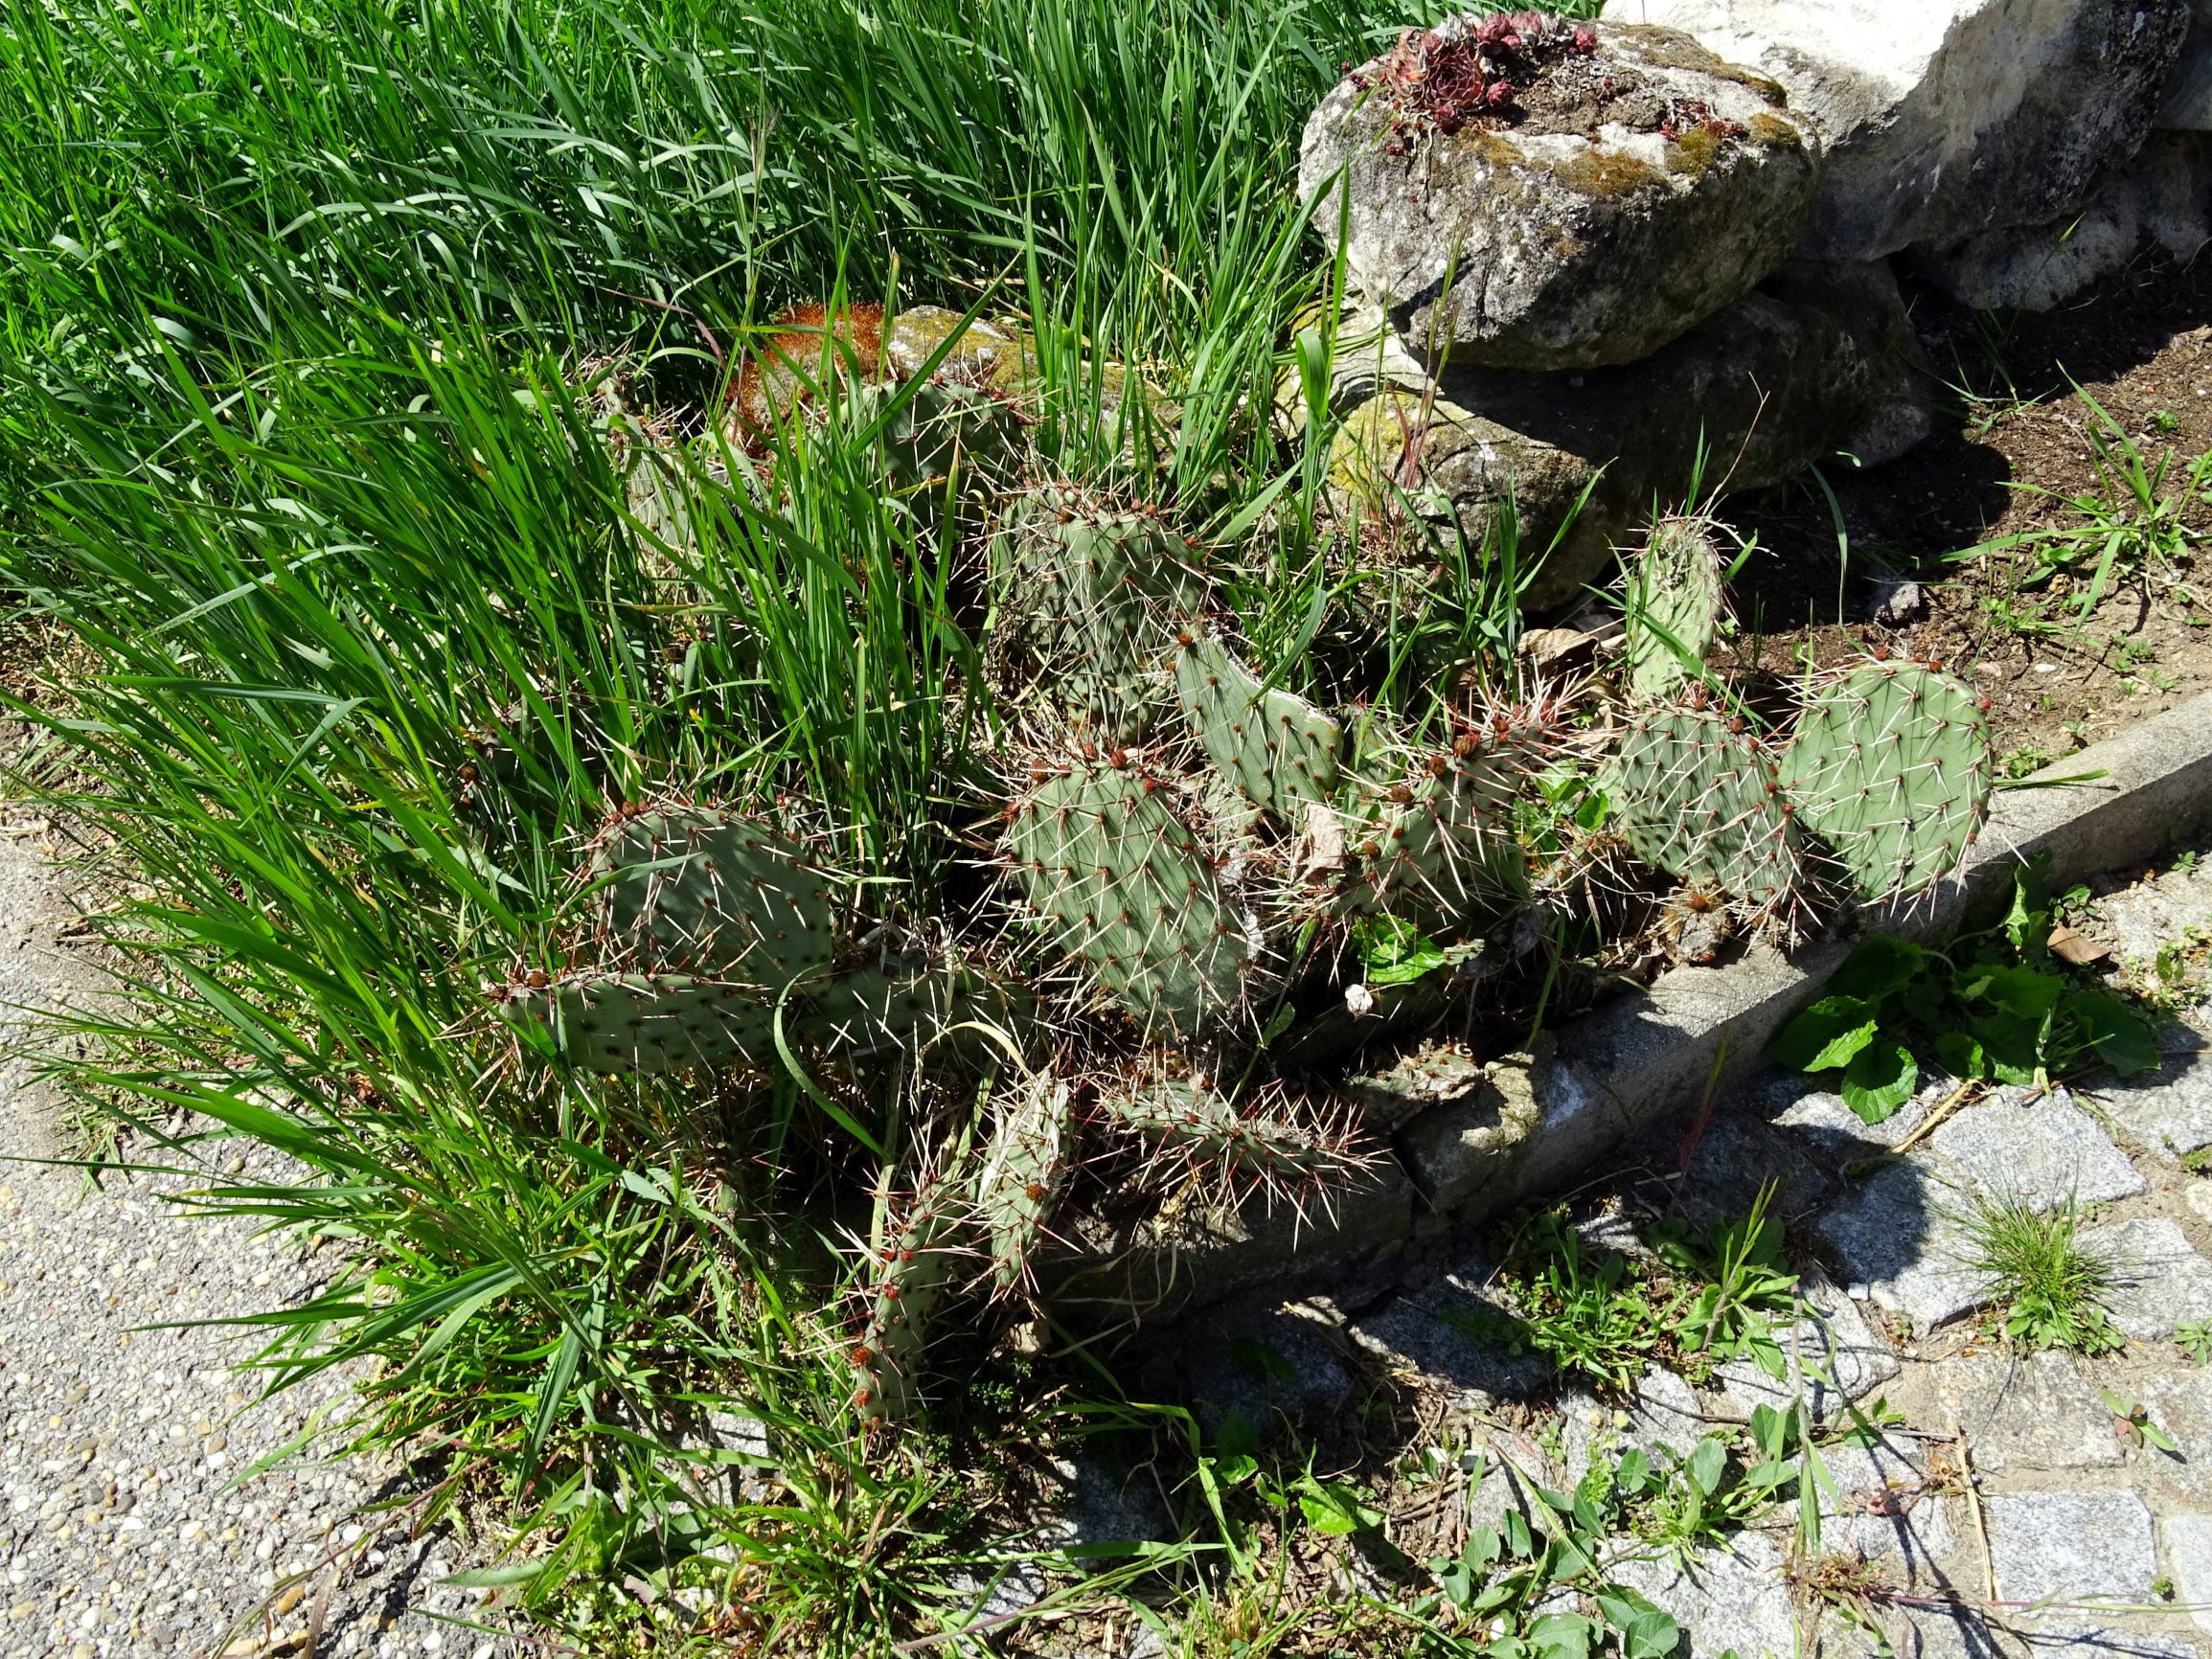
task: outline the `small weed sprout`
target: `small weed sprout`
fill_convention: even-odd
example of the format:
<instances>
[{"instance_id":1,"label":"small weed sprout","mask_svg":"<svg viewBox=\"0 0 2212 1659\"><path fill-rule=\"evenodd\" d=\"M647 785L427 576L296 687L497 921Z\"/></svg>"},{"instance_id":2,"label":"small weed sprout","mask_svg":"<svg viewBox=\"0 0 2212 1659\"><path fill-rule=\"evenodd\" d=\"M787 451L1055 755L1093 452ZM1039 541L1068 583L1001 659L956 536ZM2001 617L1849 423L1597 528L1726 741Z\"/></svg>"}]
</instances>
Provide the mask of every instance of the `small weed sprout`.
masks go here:
<instances>
[{"instance_id":1,"label":"small weed sprout","mask_svg":"<svg viewBox=\"0 0 2212 1659\"><path fill-rule=\"evenodd\" d=\"M1974 1214L1963 1219L1973 1249L1972 1266L1987 1277L1999 1307L1998 1324L2005 1340L2031 1351L2064 1349L2090 1354L2110 1352L2123 1345L2101 1302L2111 1285L2116 1266L2109 1254L2083 1239L2081 1208L2071 1199L2050 1210L2039 1210L2023 1198L2009 1195L1979 1200Z\"/></svg>"}]
</instances>

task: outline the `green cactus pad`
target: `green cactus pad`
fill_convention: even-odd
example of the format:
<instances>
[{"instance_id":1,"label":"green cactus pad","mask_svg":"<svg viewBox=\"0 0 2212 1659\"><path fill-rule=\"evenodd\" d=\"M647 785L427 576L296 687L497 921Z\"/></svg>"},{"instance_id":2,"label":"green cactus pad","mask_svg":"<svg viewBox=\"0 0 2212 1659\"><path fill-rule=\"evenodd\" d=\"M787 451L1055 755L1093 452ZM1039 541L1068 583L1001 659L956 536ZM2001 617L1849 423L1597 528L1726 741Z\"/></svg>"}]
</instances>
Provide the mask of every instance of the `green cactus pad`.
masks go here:
<instances>
[{"instance_id":1,"label":"green cactus pad","mask_svg":"<svg viewBox=\"0 0 2212 1659\"><path fill-rule=\"evenodd\" d=\"M1114 741L1133 741L1144 733L1169 691L1162 663L1170 638L1168 616L1194 603L1200 589L1188 541L1150 515L1109 506L1067 486L1046 486L1020 497L990 542L990 592L994 613L991 649L1001 680L1056 699L1072 722Z\"/></svg>"},{"instance_id":2,"label":"green cactus pad","mask_svg":"<svg viewBox=\"0 0 2212 1659\"><path fill-rule=\"evenodd\" d=\"M1987 814L1994 779L1989 721L1973 690L1937 670L1908 662L1869 662L1852 668L1819 688L1805 704L1779 770L1782 783L1808 827L1837 853L1862 898L1872 900L1918 894L1958 864Z\"/></svg>"},{"instance_id":3,"label":"green cactus pad","mask_svg":"<svg viewBox=\"0 0 2212 1659\"><path fill-rule=\"evenodd\" d=\"M1522 781L1541 763L1550 747L1548 729L1535 722L1503 723L1459 740L1451 754L1434 757L1414 783L1400 785L1377 803L1368 833L1348 835L1359 856L1359 870L1344 883L1341 911L1398 915L1424 928L1457 927L1493 919L1525 898L1528 868L1511 815Z\"/></svg>"},{"instance_id":4,"label":"green cactus pad","mask_svg":"<svg viewBox=\"0 0 2212 1659\"><path fill-rule=\"evenodd\" d=\"M1084 963L1149 1030L1186 1037L1243 1000L1253 951L1223 897L1204 852L1168 806L1155 781L1137 771L1084 763L1049 779L1014 807L1005 846L1022 885L1068 955Z\"/></svg>"},{"instance_id":5,"label":"green cactus pad","mask_svg":"<svg viewBox=\"0 0 2212 1659\"><path fill-rule=\"evenodd\" d=\"M1021 444L1021 422L1011 407L981 389L935 377L913 388L912 395L884 420L879 433L889 476L896 489L927 492L966 472L985 479L1006 472ZM874 388L855 404L857 413L867 418L892 395L885 389Z\"/></svg>"},{"instance_id":6,"label":"green cactus pad","mask_svg":"<svg viewBox=\"0 0 2212 1659\"><path fill-rule=\"evenodd\" d=\"M890 974L879 966L863 966L790 989L777 997L750 985L675 975L582 974L537 987L510 985L498 1009L502 1018L520 1029L550 1029L570 1063L595 1072L656 1074L774 1063L776 1009L781 1000L785 1040L790 1046L850 1057L881 1052L975 1017L1009 1024L1014 1016L1006 998L982 977L931 965L912 972Z\"/></svg>"},{"instance_id":7,"label":"green cactus pad","mask_svg":"<svg viewBox=\"0 0 2212 1659\"><path fill-rule=\"evenodd\" d=\"M757 993L745 987L673 975L609 974L582 976L538 987L511 986L497 1010L501 1018L521 1029L550 1029L569 1062L596 1073L661 1075L694 1069L719 1071L742 1063L756 1063L772 1050L772 1013Z\"/></svg>"},{"instance_id":8,"label":"green cactus pad","mask_svg":"<svg viewBox=\"0 0 2212 1659\"><path fill-rule=\"evenodd\" d=\"M1618 826L1637 858L1693 884L1719 890L1760 911L1779 907L1797 890L1801 866L1797 832L1777 783L1770 752L1723 711L1664 706L1645 713L1629 728L1604 780Z\"/></svg>"},{"instance_id":9,"label":"green cactus pad","mask_svg":"<svg viewBox=\"0 0 2212 1659\"><path fill-rule=\"evenodd\" d=\"M1266 687L1220 641L1191 628L1180 635L1175 663L1176 689L1185 715L1210 758L1257 806L1285 817L1292 816L1296 802L1326 801L1336 786L1342 734L1337 722L1294 693Z\"/></svg>"},{"instance_id":10,"label":"green cactus pad","mask_svg":"<svg viewBox=\"0 0 2212 1659\"><path fill-rule=\"evenodd\" d=\"M926 1185L888 1233L869 1294L867 1318L851 1354L854 1410L869 1420L899 1420L909 1416L919 1402L918 1380L927 1345L930 1322L960 1261L958 1232L970 1216L959 1181L945 1176Z\"/></svg>"},{"instance_id":11,"label":"green cactus pad","mask_svg":"<svg viewBox=\"0 0 2212 1659\"><path fill-rule=\"evenodd\" d=\"M1638 701L1656 701L1672 694L1696 674L1682 655L1703 662L1718 637L1723 614L1723 565L1708 521L1692 517L1662 518L1653 526L1643 550L1630 564L1624 606L1626 666L1630 691Z\"/></svg>"},{"instance_id":12,"label":"green cactus pad","mask_svg":"<svg viewBox=\"0 0 2212 1659\"><path fill-rule=\"evenodd\" d=\"M1359 1162L1341 1135L1296 1122L1286 1110L1240 1109L1223 1094L1184 1081L1161 1081L1126 1091L1102 1094L1098 1106L1110 1124L1163 1149L1186 1155L1196 1163L1220 1165L1283 1186L1349 1170Z\"/></svg>"},{"instance_id":13,"label":"green cactus pad","mask_svg":"<svg viewBox=\"0 0 2212 1659\"><path fill-rule=\"evenodd\" d=\"M1070 1126L1068 1084L1048 1076L1037 1079L1000 1117L977 1176L975 1201L978 1218L990 1233L992 1278L1002 1290L1023 1283L1042 1234L1049 1206L1067 1170L1066 1151Z\"/></svg>"},{"instance_id":14,"label":"green cactus pad","mask_svg":"<svg viewBox=\"0 0 2212 1659\"><path fill-rule=\"evenodd\" d=\"M617 817L601 834L590 866L602 886L606 943L647 970L679 972L776 989L829 965L835 942L830 881L796 848L744 815L707 808L673 807Z\"/></svg>"}]
</instances>

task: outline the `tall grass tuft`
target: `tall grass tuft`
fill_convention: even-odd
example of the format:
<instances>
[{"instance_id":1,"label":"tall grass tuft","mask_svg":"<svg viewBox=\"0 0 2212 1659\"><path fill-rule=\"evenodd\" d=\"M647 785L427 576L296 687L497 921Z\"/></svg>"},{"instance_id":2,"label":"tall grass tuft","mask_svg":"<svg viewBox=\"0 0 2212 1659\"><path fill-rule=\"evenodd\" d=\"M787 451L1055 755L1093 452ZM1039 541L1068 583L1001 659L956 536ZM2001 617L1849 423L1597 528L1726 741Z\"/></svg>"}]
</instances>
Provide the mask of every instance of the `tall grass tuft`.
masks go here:
<instances>
[{"instance_id":1,"label":"tall grass tuft","mask_svg":"<svg viewBox=\"0 0 2212 1659\"><path fill-rule=\"evenodd\" d=\"M985 0L820 5L311 0L281 9L195 0L0 0L0 583L77 648L17 706L35 733L26 782L94 830L115 903L99 919L129 997L56 1020L93 1041L56 1061L59 1080L188 1164L209 1136L256 1138L290 1155L289 1179L210 1179L202 1204L340 1240L352 1264L316 1302L259 1322L270 1387L340 1362L369 1365L360 1443L444 1447L451 1494L495 1490L519 1527L513 1579L534 1602L619 1572L744 1579L794 1650L857 1651L966 1616L934 1587L980 1536L962 1500L916 1451L855 1439L833 1364L833 1258L799 1219L808 1189L857 1149L810 1105L811 1079L779 1076L764 1100L527 1066L485 1017L481 985L553 952L579 844L610 805L669 786L752 802L807 800L839 856L928 915L948 901L998 731L974 667L979 622L924 515L882 488L877 432L856 415L775 460L775 498L679 474L688 535L670 539L635 510L605 392L616 364L670 409L712 409L743 345L786 304L848 295L1016 313L1034 333L1047 382L1044 461L1084 474L1114 472L1132 445L1098 421L1103 364L1128 364L1172 397L1168 466L1137 483L1181 515L1246 544L1236 600L1288 673L1368 577L1314 527L1326 441L1282 452L1268 419L1283 373L1313 375L1337 284L1293 196L1299 129L1337 69L1443 9L1376 0ZM1447 549L1425 622L1440 660L1511 647L1514 577L1495 550ZM763 1420L782 1496L733 1495L725 1454L673 1449L707 1413L734 1406ZM1393 659L1367 689L1410 703L1418 677Z\"/></svg>"}]
</instances>

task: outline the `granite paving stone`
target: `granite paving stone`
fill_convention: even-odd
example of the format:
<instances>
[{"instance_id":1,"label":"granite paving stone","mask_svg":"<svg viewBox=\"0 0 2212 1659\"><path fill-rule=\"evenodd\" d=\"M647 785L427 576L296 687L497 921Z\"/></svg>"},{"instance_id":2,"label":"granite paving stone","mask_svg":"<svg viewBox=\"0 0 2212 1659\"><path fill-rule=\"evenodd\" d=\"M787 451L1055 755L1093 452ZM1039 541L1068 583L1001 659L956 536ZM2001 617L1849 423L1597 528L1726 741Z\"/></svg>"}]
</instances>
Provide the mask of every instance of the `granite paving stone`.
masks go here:
<instances>
[{"instance_id":1,"label":"granite paving stone","mask_svg":"<svg viewBox=\"0 0 2212 1659\"><path fill-rule=\"evenodd\" d=\"M1869 1178L1855 1195L1831 1208L1815 1222L1815 1231L1849 1276L1864 1284L1877 1304L1909 1317L1918 1329L1936 1328L1988 1304L1992 1297L1986 1278L1971 1266L1972 1245L1953 1213L1960 1197L1924 1166L1910 1160L1889 1166Z\"/></svg>"},{"instance_id":2,"label":"granite paving stone","mask_svg":"<svg viewBox=\"0 0 2212 1659\"><path fill-rule=\"evenodd\" d=\"M1786 1563L1781 1549L1762 1533L1747 1531L1737 1534L1728 1546L1698 1549L1684 1561L1666 1552L1616 1560L1608 1568L1610 1579L1644 1595L1672 1614L1684 1628L1691 1655L1720 1655L1731 1648L1745 1659L1769 1654L1785 1659L1798 1651L1793 1607L1784 1572Z\"/></svg>"},{"instance_id":3,"label":"granite paving stone","mask_svg":"<svg viewBox=\"0 0 2212 1659\"><path fill-rule=\"evenodd\" d=\"M2205 1038L2189 1027L2174 1026L2160 1033L2161 1063L2157 1070L2128 1078L2109 1078L2099 1084L2096 1097L2118 1128L2144 1146L2176 1160L2212 1145L2212 1052L2205 1052Z\"/></svg>"},{"instance_id":4,"label":"granite paving stone","mask_svg":"<svg viewBox=\"0 0 2212 1659\"><path fill-rule=\"evenodd\" d=\"M2151 1512L2141 1498L2129 1491L2075 1490L1995 1493L1986 1498L1991 1554L2000 1599L2017 1602L2104 1597L2149 1599L2158 1570Z\"/></svg>"},{"instance_id":5,"label":"granite paving stone","mask_svg":"<svg viewBox=\"0 0 2212 1659\"><path fill-rule=\"evenodd\" d=\"M2170 1337L2179 1325L2212 1320L2212 1264L2190 1243L2178 1224L2163 1216L2121 1222L2086 1231L2082 1240L2086 1249L2103 1253L2113 1265L2112 1281L2101 1300L2115 1324L2131 1337L2145 1343Z\"/></svg>"},{"instance_id":6,"label":"granite paving stone","mask_svg":"<svg viewBox=\"0 0 2212 1659\"><path fill-rule=\"evenodd\" d=\"M2054 1352L2019 1356L1997 1352L1950 1356L1934 1368L1939 1427L1956 1424L1966 1433L1975 1466L1985 1470L2109 1468L2125 1462L2127 1448L2114 1431L2112 1412L2073 1356Z\"/></svg>"},{"instance_id":7,"label":"granite paving stone","mask_svg":"<svg viewBox=\"0 0 2212 1659\"><path fill-rule=\"evenodd\" d=\"M2190 1608L2192 1619L2201 1628L2212 1631L2212 1514L2168 1515L2160 1525L2169 1571L2174 1582L2178 1601Z\"/></svg>"},{"instance_id":8,"label":"granite paving stone","mask_svg":"<svg viewBox=\"0 0 2212 1659\"><path fill-rule=\"evenodd\" d=\"M2072 1201L2087 1204L2132 1196L2147 1190L2147 1180L2105 1131L2061 1089L2042 1097L2026 1090L2005 1090L1985 1102L1962 1109L1931 1132L1927 1145L1929 1151L1975 1192L1993 1198L2015 1198L2042 1211Z\"/></svg>"},{"instance_id":9,"label":"granite paving stone","mask_svg":"<svg viewBox=\"0 0 2212 1659\"><path fill-rule=\"evenodd\" d=\"M1860 1308L1844 1291L1821 1275L1807 1275L1799 1286L1807 1316L1775 1335L1785 1356L1785 1375L1777 1380L1750 1358L1732 1360L1716 1369L1716 1380L1731 1402L1746 1415L1758 1403L1783 1409L1801 1399L1816 1423L1835 1418L1846 1401L1855 1401L1900 1374L1900 1362L1885 1340L1873 1330Z\"/></svg>"}]
</instances>

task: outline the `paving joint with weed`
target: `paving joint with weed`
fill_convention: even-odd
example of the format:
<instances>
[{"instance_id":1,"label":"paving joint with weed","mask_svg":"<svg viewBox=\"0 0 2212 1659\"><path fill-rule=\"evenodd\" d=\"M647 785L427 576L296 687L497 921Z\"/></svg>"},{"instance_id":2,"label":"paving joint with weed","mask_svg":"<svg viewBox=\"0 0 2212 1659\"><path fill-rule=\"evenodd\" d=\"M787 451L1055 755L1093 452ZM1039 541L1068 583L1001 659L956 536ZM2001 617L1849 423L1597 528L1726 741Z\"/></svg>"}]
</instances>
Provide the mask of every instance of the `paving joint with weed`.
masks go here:
<instances>
[{"instance_id":1,"label":"paving joint with weed","mask_svg":"<svg viewBox=\"0 0 2212 1659\"><path fill-rule=\"evenodd\" d=\"M2041 1087L1928 1076L1901 1102L1843 1097L1836 1073L1754 1066L1696 1121L1659 1124L1566 1200L1503 1216L1434 1254L1438 1271L1403 1288L1240 1299L1189 1329L1178 1374L1204 1412L1266 1422L1311 1460L1356 1462L1363 1436L1346 1421L1371 1413L1455 1454L1375 1466L1362 1496L1401 1549L1421 1553L1426 1496L1441 1482L1474 1517L1540 1515L1546 1489L1598 1504L1611 1532L1609 1577L1676 1621L1696 1652L1975 1653L2199 1651L2212 1601L2212 978L2201 960L2150 974L2145 944L2212 920L2212 886L2171 846L2071 890L2065 923L2086 982L2116 996L2148 978L2155 1052L2109 1064L2091 1045L2057 1056ZM1448 1549L1436 1566L1448 1601L1460 1573Z\"/></svg>"}]
</instances>

